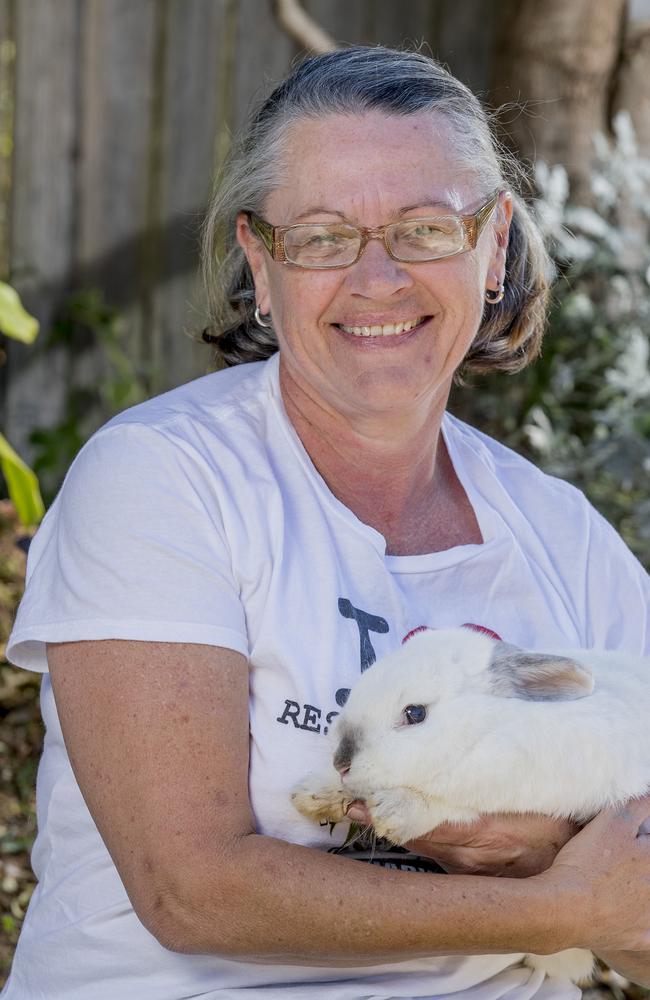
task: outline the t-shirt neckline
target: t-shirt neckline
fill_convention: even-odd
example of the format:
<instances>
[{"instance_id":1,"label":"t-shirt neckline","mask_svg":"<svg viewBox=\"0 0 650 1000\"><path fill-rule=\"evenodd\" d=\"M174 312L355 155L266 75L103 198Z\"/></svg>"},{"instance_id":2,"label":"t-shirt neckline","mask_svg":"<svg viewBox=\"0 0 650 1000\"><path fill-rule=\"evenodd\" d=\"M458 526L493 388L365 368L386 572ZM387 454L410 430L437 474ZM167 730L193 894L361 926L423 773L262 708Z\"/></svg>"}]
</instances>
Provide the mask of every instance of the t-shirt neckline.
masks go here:
<instances>
[{"instance_id":1,"label":"t-shirt neckline","mask_svg":"<svg viewBox=\"0 0 650 1000\"><path fill-rule=\"evenodd\" d=\"M387 568L396 573L425 572L431 569L440 569L459 563L483 553L488 545L497 540L495 518L483 498L475 489L467 470L454 424L454 418L445 411L443 418L441 430L451 463L472 507L484 542L456 546L442 551L410 555L386 555L386 541L381 532L361 520L335 496L316 468L288 416L282 398L279 380L279 351L267 361L267 379L273 406L286 439L305 473L329 508L351 528L366 537L385 560Z\"/></svg>"}]
</instances>

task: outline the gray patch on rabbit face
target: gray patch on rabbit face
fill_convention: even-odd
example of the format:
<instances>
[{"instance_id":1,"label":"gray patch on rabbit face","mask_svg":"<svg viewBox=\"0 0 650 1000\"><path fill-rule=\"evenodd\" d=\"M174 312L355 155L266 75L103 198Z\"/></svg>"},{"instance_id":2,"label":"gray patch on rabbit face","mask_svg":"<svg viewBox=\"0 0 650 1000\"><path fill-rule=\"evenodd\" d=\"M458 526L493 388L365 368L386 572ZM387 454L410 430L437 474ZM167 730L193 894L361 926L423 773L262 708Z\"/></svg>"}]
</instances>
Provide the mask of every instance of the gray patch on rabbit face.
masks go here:
<instances>
[{"instance_id":1,"label":"gray patch on rabbit face","mask_svg":"<svg viewBox=\"0 0 650 1000\"><path fill-rule=\"evenodd\" d=\"M573 659L559 655L528 652L506 643L499 642L495 646L489 666L489 692L495 696L512 697L536 701L552 701L575 700L589 695L593 690L593 677L588 669Z\"/></svg>"},{"instance_id":2,"label":"gray patch on rabbit face","mask_svg":"<svg viewBox=\"0 0 650 1000\"><path fill-rule=\"evenodd\" d=\"M340 772L348 769L351 765L353 757L359 748L360 738L360 731L357 729L345 729L336 750L333 759L334 767Z\"/></svg>"}]
</instances>

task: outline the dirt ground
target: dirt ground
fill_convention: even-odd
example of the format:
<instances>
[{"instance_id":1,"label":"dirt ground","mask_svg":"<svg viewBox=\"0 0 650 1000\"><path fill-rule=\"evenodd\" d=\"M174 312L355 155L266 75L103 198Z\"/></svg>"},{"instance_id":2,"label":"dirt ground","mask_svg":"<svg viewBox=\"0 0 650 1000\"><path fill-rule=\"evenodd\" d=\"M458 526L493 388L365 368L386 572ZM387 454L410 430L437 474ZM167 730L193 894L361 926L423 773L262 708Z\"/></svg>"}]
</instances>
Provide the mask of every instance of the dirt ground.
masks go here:
<instances>
[{"instance_id":1,"label":"dirt ground","mask_svg":"<svg viewBox=\"0 0 650 1000\"><path fill-rule=\"evenodd\" d=\"M20 526L9 503L0 500L0 923L0 985L5 981L22 921L35 882L29 863L29 853L36 829L34 788L37 763L42 743L42 727L38 705L39 679L36 675L11 668L4 658L4 650L12 619L22 591L26 557L21 545L26 533Z\"/></svg>"},{"instance_id":2,"label":"dirt ground","mask_svg":"<svg viewBox=\"0 0 650 1000\"><path fill-rule=\"evenodd\" d=\"M0 988L5 982L22 922L35 882L29 861L29 853L36 829L35 806L35 778L43 731L38 705L40 677L10 666L4 657L5 644L22 591L25 567L24 541L27 533L21 528L9 503L0 500ZM638 1000L650 996L650 992L633 985L607 970L601 970L593 987L583 992L585 1000Z\"/></svg>"}]
</instances>

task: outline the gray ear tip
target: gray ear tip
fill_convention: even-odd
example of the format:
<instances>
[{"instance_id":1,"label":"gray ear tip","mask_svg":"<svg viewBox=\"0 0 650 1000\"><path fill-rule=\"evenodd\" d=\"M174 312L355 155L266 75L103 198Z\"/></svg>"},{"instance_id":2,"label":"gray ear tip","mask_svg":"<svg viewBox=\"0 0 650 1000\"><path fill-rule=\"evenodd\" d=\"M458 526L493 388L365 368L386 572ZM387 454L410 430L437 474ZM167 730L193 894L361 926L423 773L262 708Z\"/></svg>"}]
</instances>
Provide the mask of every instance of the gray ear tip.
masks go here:
<instances>
[{"instance_id":1,"label":"gray ear tip","mask_svg":"<svg viewBox=\"0 0 650 1000\"><path fill-rule=\"evenodd\" d=\"M516 697L528 700L552 701L575 700L589 696L595 688L593 674L587 666L569 656L528 652L499 643L493 654L489 668L491 678L490 689L493 694L509 697Z\"/></svg>"}]
</instances>

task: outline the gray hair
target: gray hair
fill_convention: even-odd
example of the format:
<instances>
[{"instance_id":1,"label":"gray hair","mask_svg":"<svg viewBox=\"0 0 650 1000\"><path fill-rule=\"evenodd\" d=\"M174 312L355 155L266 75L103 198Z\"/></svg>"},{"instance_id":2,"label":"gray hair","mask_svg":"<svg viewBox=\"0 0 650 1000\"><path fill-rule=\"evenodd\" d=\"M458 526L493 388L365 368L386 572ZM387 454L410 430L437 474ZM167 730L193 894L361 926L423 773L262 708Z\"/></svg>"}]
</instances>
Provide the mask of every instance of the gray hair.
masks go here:
<instances>
[{"instance_id":1,"label":"gray hair","mask_svg":"<svg viewBox=\"0 0 650 1000\"><path fill-rule=\"evenodd\" d=\"M255 322L255 290L249 266L235 238L236 218L241 210L263 215L266 198L279 182L287 131L300 120L321 118L333 114L355 115L372 110L406 116L428 111L445 116L451 126L455 151L473 167L488 192L504 186L513 192L514 209L507 250L504 299L496 305L486 304L480 328L462 366L463 371L518 371L536 357L540 348L552 269L538 229L527 206L515 190L521 171L492 135L488 115L475 95L435 60L420 53L379 47L354 46L306 59L255 109L226 159L217 182L204 227L203 240L204 276L214 324L203 333L203 339L216 344L226 365L266 359L278 350L275 332Z\"/></svg>"}]
</instances>

